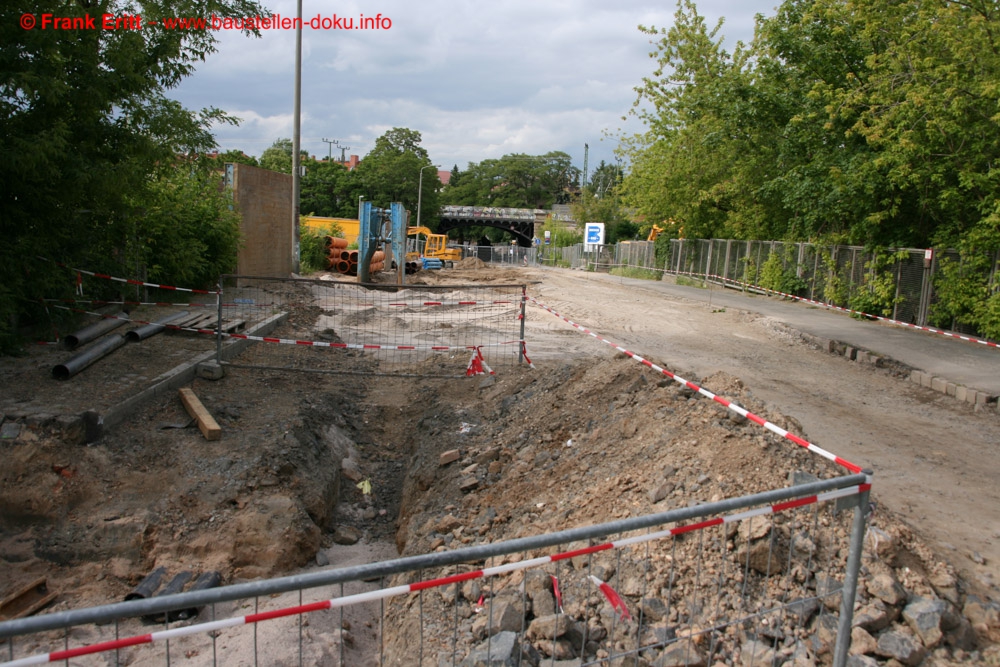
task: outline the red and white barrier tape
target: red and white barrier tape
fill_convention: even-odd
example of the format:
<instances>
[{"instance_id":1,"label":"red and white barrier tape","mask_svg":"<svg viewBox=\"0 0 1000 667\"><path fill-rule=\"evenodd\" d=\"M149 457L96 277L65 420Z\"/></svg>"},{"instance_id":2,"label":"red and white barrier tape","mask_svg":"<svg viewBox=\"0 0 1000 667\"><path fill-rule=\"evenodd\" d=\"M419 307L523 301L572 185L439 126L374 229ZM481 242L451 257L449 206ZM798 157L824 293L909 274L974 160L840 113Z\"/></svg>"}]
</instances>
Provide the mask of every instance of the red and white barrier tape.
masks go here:
<instances>
[{"instance_id":1,"label":"red and white barrier tape","mask_svg":"<svg viewBox=\"0 0 1000 667\"><path fill-rule=\"evenodd\" d=\"M614 541L575 550L414 583L291 607L161 631L23 658L1 663L0 667L20 667L68 660L77 657L196 634L218 631L224 629L269 620L374 601L476 579L500 575L608 550L612 550L757 517L866 492L872 488L870 482L748 510L734 514ZM605 588L607 584L597 579L600 588L615 606L613 598ZM627 610L622 601L617 611L627 616Z\"/></svg>"},{"instance_id":2,"label":"red and white barrier tape","mask_svg":"<svg viewBox=\"0 0 1000 667\"><path fill-rule=\"evenodd\" d=\"M687 272L665 271L668 273L716 279L724 283L729 283L759 290L768 294L775 294L780 296L853 315L858 315L896 325L941 335L952 338L1000 349L1000 343L990 341L925 326L917 325L840 306L811 299L725 278L714 274L704 274Z\"/></svg>"},{"instance_id":3,"label":"red and white barrier tape","mask_svg":"<svg viewBox=\"0 0 1000 667\"><path fill-rule=\"evenodd\" d=\"M496 301L434 301L412 302L394 302L386 304L395 307L405 307L409 306L413 307L432 306L457 306L484 305L511 305L516 302L511 301L498 300Z\"/></svg>"},{"instance_id":4,"label":"red and white barrier tape","mask_svg":"<svg viewBox=\"0 0 1000 667\"><path fill-rule=\"evenodd\" d=\"M223 333L224 337L270 343L343 349L368 350L436 351L459 350L474 350L478 347L491 347L523 343L523 341L518 340L477 346L473 345L460 345L456 346L442 345L390 345L343 343L336 343L321 341L312 341L276 338L272 337L261 337L244 334L232 333ZM203 330L207 333L215 334L215 330Z\"/></svg>"},{"instance_id":5,"label":"red and white barrier tape","mask_svg":"<svg viewBox=\"0 0 1000 667\"><path fill-rule=\"evenodd\" d=\"M532 302L581 331L612 347L633 359L689 388L782 437L844 467L854 473L858 473L862 471L861 467L829 452L748 411L740 406L705 389L679 376L608 340L563 316L531 297Z\"/></svg>"},{"instance_id":6,"label":"red and white barrier tape","mask_svg":"<svg viewBox=\"0 0 1000 667\"><path fill-rule=\"evenodd\" d=\"M216 308L220 305L217 303L200 303L160 302L118 301L71 299L44 299L45 302L52 303L71 303L79 305L85 305L107 306L111 305L118 306L145 306L168 307L199 307ZM224 303L223 306L231 307L244 305L245 304L228 303Z\"/></svg>"},{"instance_id":7,"label":"red and white barrier tape","mask_svg":"<svg viewBox=\"0 0 1000 667\"><path fill-rule=\"evenodd\" d=\"M43 257L38 258L46 261L50 261L61 267L66 268L77 273L78 278L77 281L78 287L80 287L79 275L88 275L97 278L104 279L127 284L168 290L194 293L201 294L218 294L218 291L192 289L160 284L150 283L138 280L116 277L105 274L88 271L71 267L63 263Z\"/></svg>"},{"instance_id":8,"label":"red and white barrier tape","mask_svg":"<svg viewBox=\"0 0 1000 667\"><path fill-rule=\"evenodd\" d=\"M462 350L476 350L477 348L519 344L524 350L525 340L515 340L477 346L473 345L390 345L346 343L290 339L256 336L245 334L223 332L222 337L269 343L294 345L308 347L324 347L338 349L365 350L437 351ZM54 306L62 309L92 315L106 319L120 319L133 324L144 325L152 322L101 314L96 312L74 309L63 306ZM214 329L204 329L183 327L170 324L161 324L165 329L177 331L185 331L215 336L218 332ZM489 373L493 374L492 368Z\"/></svg>"}]
</instances>

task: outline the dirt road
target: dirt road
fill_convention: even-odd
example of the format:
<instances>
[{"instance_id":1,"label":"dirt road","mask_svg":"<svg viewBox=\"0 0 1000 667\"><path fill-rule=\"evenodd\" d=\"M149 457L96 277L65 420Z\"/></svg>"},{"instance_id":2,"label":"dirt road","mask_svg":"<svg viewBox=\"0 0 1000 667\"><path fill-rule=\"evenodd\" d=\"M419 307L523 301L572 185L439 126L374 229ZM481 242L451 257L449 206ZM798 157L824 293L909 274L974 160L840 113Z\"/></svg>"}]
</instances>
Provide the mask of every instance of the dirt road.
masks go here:
<instances>
[{"instance_id":1,"label":"dirt road","mask_svg":"<svg viewBox=\"0 0 1000 667\"><path fill-rule=\"evenodd\" d=\"M1000 418L994 410L981 411L881 370L813 349L779 321L743 311L713 309L705 304L659 294L605 275L561 270L531 272L528 277L542 281L528 290L532 296L564 316L690 379L721 371L740 377L755 396L798 420L808 440L874 472L874 497L881 507L896 512L970 580L989 588L1000 582L1000 494L996 480L1000 478L1000 458L996 457L1000 434ZM612 349L535 306L528 316L528 351L538 357L595 352L612 355Z\"/></svg>"}]
</instances>

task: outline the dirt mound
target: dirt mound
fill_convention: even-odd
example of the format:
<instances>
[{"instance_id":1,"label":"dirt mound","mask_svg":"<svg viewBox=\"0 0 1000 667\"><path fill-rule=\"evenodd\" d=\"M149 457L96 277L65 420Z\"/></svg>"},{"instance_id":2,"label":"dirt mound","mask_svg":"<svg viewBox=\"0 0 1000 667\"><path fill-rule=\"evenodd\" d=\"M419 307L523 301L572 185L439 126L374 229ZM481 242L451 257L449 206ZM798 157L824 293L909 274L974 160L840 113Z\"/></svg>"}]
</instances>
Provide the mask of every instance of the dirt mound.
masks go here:
<instances>
[{"instance_id":1,"label":"dirt mound","mask_svg":"<svg viewBox=\"0 0 1000 667\"><path fill-rule=\"evenodd\" d=\"M477 257L468 257L455 263L453 268L460 269L483 269L487 268L487 264Z\"/></svg>"}]
</instances>

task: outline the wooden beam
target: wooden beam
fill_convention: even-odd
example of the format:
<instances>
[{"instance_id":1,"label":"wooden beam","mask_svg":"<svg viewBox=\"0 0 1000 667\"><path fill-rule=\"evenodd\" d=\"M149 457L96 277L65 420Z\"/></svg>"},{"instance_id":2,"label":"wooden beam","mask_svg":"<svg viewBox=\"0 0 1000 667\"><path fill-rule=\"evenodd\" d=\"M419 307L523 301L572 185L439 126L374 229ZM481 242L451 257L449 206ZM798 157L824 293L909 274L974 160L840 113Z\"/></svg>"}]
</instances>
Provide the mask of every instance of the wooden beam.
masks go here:
<instances>
[{"instance_id":1,"label":"wooden beam","mask_svg":"<svg viewBox=\"0 0 1000 667\"><path fill-rule=\"evenodd\" d=\"M22 587L0 601L0 621L6 621L31 615L53 601L58 595L54 592L49 592L46 587L46 577L41 577Z\"/></svg>"},{"instance_id":2,"label":"wooden beam","mask_svg":"<svg viewBox=\"0 0 1000 667\"><path fill-rule=\"evenodd\" d=\"M179 391L180 397L189 415L197 421L199 428L207 440L217 440L221 438L221 428L191 389L182 387Z\"/></svg>"}]
</instances>

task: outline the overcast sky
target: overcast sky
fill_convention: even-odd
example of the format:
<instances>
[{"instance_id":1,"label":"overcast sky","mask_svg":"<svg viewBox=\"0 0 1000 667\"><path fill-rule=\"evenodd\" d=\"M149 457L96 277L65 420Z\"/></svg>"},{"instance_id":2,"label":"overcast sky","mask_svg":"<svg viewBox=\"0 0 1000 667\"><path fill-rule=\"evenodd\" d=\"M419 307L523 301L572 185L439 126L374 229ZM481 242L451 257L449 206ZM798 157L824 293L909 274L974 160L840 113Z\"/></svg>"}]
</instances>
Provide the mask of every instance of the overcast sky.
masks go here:
<instances>
[{"instance_id":1,"label":"overcast sky","mask_svg":"<svg viewBox=\"0 0 1000 667\"><path fill-rule=\"evenodd\" d=\"M445 169L512 153L542 154L555 150L567 152L579 169L583 166L584 144L590 145L590 170L602 160L613 162L616 140L605 135L642 129L635 119L622 123L636 97L633 88L654 69L649 38L637 30L638 25L669 27L677 4L670 0L565 0L477 2L466 0L349 0L338 3L303 0L303 16L348 19L381 15L382 30L303 30L302 148L319 157L330 153L324 137L350 147L347 153L363 156L373 148L375 139L393 126L418 130L433 162ZM236 148L257 156L277 138L292 136L295 30L271 29L260 39L248 38L233 30L218 31L219 50L172 94L190 109L215 106L244 119L240 127L218 127L216 135L222 150ZM698 0L698 9L711 25L724 16L725 48L752 38L755 13L773 15L779 0ZM264 0L264 5L283 17L295 17L295 0Z\"/></svg>"}]
</instances>

